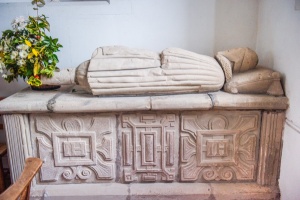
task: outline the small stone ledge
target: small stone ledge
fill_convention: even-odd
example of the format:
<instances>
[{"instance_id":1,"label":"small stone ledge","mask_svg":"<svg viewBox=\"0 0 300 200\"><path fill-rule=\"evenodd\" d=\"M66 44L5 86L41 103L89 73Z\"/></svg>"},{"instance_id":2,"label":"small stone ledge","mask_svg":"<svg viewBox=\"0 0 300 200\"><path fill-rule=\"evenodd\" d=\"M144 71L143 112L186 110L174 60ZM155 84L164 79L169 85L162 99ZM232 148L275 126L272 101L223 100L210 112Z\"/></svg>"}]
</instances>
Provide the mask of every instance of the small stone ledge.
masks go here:
<instances>
[{"instance_id":1,"label":"small stone ledge","mask_svg":"<svg viewBox=\"0 0 300 200\"><path fill-rule=\"evenodd\" d=\"M77 200L81 199L90 200L95 199L118 200L163 200L170 200L168 199L177 200L193 200L197 199L202 200L212 200L210 199L218 200L241 199L248 200L252 199L261 200L279 200L280 196L278 187L266 187L260 186L254 183L211 183L213 184L205 183L164 183L142 184L126 184L112 183L110 184L104 183L102 184L76 184L60 185L60 187L53 185L35 185L31 192L31 199L36 200L45 199L45 198L53 200L63 199L68 200Z\"/></svg>"},{"instance_id":2,"label":"small stone ledge","mask_svg":"<svg viewBox=\"0 0 300 200\"><path fill-rule=\"evenodd\" d=\"M215 109L253 109L274 110L286 110L288 107L288 98L286 97L277 97L268 95L252 94L232 94L221 91L217 92L211 93L208 94L212 97L214 108Z\"/></svg>"},{"instance_id":3,"label":"small stone ledge","mask_svg":"<svg viewBox=\"0 0 300 200\"><path fill-rule=\"evenodd\" d=\"M154 110L207 110L212 109L212 102L210 98L207 94L200 93L198 94L188 94L174 95L156 96L152 96L151 99L151 109Z\"/></svg>"},{"instance_id":4,"label":"small stone ledge","mask_svg":"<svg viewBox=\"0 0 300 200\"><path fill-rule=\"evenodd\" d=\"M113 112L136 111L143 111L182 110L208 110L212 109L245 110L261 109L266 110L284 110L288 108L288 98L284 97L277 97L266 95L238 94L231 94L220 91L211 93L176 94L172 95L122 96L99 97L88 94L77 88L74 90L73 86L65 86L60 89L55 91L33 91L27 88L7 98L0 102L0 114L23 113L43 113L52 112L56 113L101 112Z\"/></svg>"}]
</instances>

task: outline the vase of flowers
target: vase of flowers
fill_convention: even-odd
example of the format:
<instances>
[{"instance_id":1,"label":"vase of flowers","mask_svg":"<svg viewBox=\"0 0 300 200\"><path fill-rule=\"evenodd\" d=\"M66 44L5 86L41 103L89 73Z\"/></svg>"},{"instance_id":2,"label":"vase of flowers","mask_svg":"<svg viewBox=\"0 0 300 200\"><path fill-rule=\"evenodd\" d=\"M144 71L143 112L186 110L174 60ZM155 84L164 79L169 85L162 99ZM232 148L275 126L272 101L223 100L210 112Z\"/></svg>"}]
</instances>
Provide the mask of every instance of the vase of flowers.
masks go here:
<instances>
[{"instance_id":1,"label":"vase of flowers","mask_svg":"<svg viewBox=\"0 0 300 200\"><path fill-rule=\"evenodd\" d=\"M39 15L38 10L45 5L45 0L33 0L32 4L37 13L36 17L29 16L28 19L21 17L15 18L12 23L12 30L8 30L4 31L0 40L0 72L5 80L9 82L16 80L20 77L24 79L30 86L37 87L43 87L40 76L52 77L54 71L58 70L57 64L59 60L56 54L62 46L62 45L58 43L58 39L47 35L45 31L50 31L50 25L45 15Z\"/></svg>"}]
</instances>

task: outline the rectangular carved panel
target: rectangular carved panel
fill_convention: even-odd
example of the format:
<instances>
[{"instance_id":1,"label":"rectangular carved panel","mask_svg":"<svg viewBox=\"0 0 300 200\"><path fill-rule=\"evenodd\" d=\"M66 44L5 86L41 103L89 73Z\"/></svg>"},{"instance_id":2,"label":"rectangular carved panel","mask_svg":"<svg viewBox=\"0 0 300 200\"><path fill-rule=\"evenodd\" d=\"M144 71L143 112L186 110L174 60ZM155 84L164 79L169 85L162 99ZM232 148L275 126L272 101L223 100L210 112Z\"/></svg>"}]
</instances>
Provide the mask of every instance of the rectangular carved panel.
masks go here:
<instances>
[{"instance_id":1,"label":"rectangular carved panel","mask_svg":"<svg viewBox=\"0 0 300 200\"><path fill-rule=\"evenodd\" d=\"M121 136L122 142L122 146L123 164L122 168L123 172L123 180L126 182L131 182L135 181L140 182L173 181L175 180L178 158L173 156L178 150L178 117L174 114L143 113L145 114L125 114L120 117L122 134Z\"/></svg>"},{"instance_id":2,"label":"rectangular carved panel","mask_svg":"<svg viewBox=\"0 0 300 200\"><path fill-rule=\"evenodd\" d=\"M26 124L28 123L28 119L26 115L18 114L14 114L10 115L6 114L7 115L3 115L3 118L5 126L5 130L7 141L7 145L10 165L10 173L11 179L13 183L17 181L17 180L20 176L24 167L26 151L25 150L27 147L23 137L29 134L27 131Z\"/></svg>"},{"instance_id":3,"label":"rectangular carved panel","mask_svg":"<svg viewBox=\"0 0 300 200\"><path fill-rule=\"evenodd\" d=\"M264 112L262 119L261 140L260 153L260 157L257 182L262 185L271 185L273 186L278 185L278 181L280 168L280 164L282 147L282 136L283 128L285 120L285 112Z\"/></svg>"},{"instance_id":4,"label":"rectangular carved panel","mask_svg":"<svg viewBox=\"0 0 300 200\"><path fill-rule=\"evenodd\" d=\"M181 124L180 155L180 181L195 181L199 182L214 181L226 181L230 182L239 181L251 181L256 179L257 157L260 126L260 117L261 115L259 111L206 111L202 112L193 112L182 115Z\"/></svg>"},{"instance_id":5,"label":"rectangular carved panel","mask_svg":"<svg viewBox=\"0 0 300 200\"><path fill-rule=\"evenodd\" d=\"M167 147L168 145L167 154L167 166L171 166L174 165L174 155L175 157L174 152L175 154L174 147L174 132L170 131L167 131Z\"/></svg>"},{"instance_id":6,"label":"rectangular carved panel","mask_svg":"<svg viewBox=\"0 0 300 200\"><path fill-rule=\"evenodd\" d=\"M237 135L240 131L228 130L223 130L220 134L220 130L205 130L203 131L196 131L197 135L196 140L197 140L196 153L198 166L208 166L213 165L216 163L222 163L220 164L229 163L235 163L237 158L236 157L236 149L231 149L237 147Z\"/></svg>"},{"instance_id":7,"label":"rectangular carved panel","mask_svg":"<svg viewBox=\"0 0 300 200\"><path fill-rule=\"evenodd\" d=\"M40 179L38 182L50 184L72 183L89 182L105 182L113 180L115 176L115 157L116 153L115 142L115 133L116 119L114 115L84 114L74 115L64 114L32 114L30 117L30 126L32 134L32 140L34 155L40 157L44 162L40 171Z\"/></svg>"},{"instance_id":8,"label":"rectangular carved panel","mask_svg":"<svg viewBox=\"0 0 300 200\"><path fill-rule=\"evenodd\" d=\"M132 152L131 148L131 144L130 139L131 133L129 132L123 132L122 136L123 146L123 161L124 166L130 166L132 163L131 150Z\"/></svg>"},{"instance_id":9,"label":"rectangular carved panel","mask_svg":"<svg viewBox=\"0 0 300 200\"><path fill-rule=\"evenodd\" d=\"M53 147L54 152L54 156L55 166L67 166L88 165L96 165L96 148L95 144L96 138L96 132L72 133L74 134L57 132L52 134L52 140L54 148Z\"/></svg>"},{"instance_id":10,"label":"rectangular carved panel","mask_svg":"<svg viewBox=\"0 0 300 200\"><path fill-rule=\"evenodd\" d=\"M85 157L86 155L86 142L76 141L73 142L65 141L63 143L63 156L66 157Z\"/></svg>"},{"instance_id":11,"label":"rectangular carved panel","mask_svg":"<svg viewBox=\"0 0 300 200\"><path fill-rule=\"evenodd\" d=\"M155 167L156 154L157 150L156 149L156 132L141 132L141 142L142 150L141 148L142 158L142 165L144 166L148 165L152 166L154 165Z\"/></svg>"}]
</instances>

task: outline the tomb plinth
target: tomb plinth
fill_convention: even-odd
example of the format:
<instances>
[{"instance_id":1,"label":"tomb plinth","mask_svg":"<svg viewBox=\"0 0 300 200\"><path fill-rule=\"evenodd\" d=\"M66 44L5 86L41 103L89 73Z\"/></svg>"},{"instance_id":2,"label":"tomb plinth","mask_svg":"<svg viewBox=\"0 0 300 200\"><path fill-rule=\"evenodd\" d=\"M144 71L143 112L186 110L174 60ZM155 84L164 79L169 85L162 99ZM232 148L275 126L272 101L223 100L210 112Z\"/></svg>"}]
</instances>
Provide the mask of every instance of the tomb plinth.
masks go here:
<instances>
[{"instance_id":1,"label":"tomb plinth","mask_svg":"<svg viewBox=\"0 0 300 200\"><path fill-rule=\"evenodd\" d=\"M288 102L287 97L277 97L266 95L240 94L232 94L221 92L167 95L119 96L100 97L89 94L75 86L65 86L58 90L42 92L26 89L7 98L0 103L0 112L3 116L7 139L12 181L16 181L23 168L25 158L32 156L41 158L44 162L40 171L33 182L31 194L32 199L101 199L267 199L280 199L278 184L282 143L282 134Z\"/></svg>"}]
</instances>

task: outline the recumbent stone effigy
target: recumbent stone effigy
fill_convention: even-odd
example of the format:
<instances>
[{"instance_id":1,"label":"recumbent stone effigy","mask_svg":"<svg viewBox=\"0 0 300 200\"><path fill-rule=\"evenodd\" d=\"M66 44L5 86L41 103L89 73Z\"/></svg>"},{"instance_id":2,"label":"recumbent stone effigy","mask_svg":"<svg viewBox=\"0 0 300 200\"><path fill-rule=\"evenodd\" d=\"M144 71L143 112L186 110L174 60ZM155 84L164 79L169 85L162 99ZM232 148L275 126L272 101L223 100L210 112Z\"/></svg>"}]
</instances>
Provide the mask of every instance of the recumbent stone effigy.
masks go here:
<instances>
[{"instance_id":1,"label":"recumbent stone effigy","mask_svg":"<svg viewBox=\"0 0 300 200\"><path fill-rule=\"evenodd\" d=\"M96 50L91 59L72 69L63 69L52 78L43 80L43 84L67 84L56 91L33 91L28 88L9 97L0 102L0 113L3 117L8 145L8 152L12 182L16 181L20 174L26 157L39 157L44 161L31 189L31 198L37 200L46 199L83 199L87 200L100 199L172 199L176 200L212 199L279 199L280 193L278 183L285 112L288 107L288 98L284 97L280 81L280 74L270 69L257 67L258 58L255 52L247 48L239 48L217 53L215 58L176 48L165 49L161 54L146 50L131 49L124 47L103 47Z\"/></svg>"},{"instance_id":2,"label":"recumbent stone effigy","mask_svg":"<svg viewBox=\"0 0 300 200\"><path fill-rule=\"evenodd\" d=\"M214 58L177 48L167 48L160 54L147 50L136 49L118 46L110 46L106 47L97 48L93 54L91 59L82 63L75 69L64 69L54 75L52 79L42 78L43 84L78 84L86 90L90 92L94 95L124 95L147 94L161 94L218 91L222 88L226 78L225 91L232 93L267 93L273 95L282 95L283 93L280 83L280 74L269 69L255 68L258 62L258 58L255 52L247 48L238 48L223 52L219 52L216 56L217 61Z\"/></svg>"}]
</instances>

